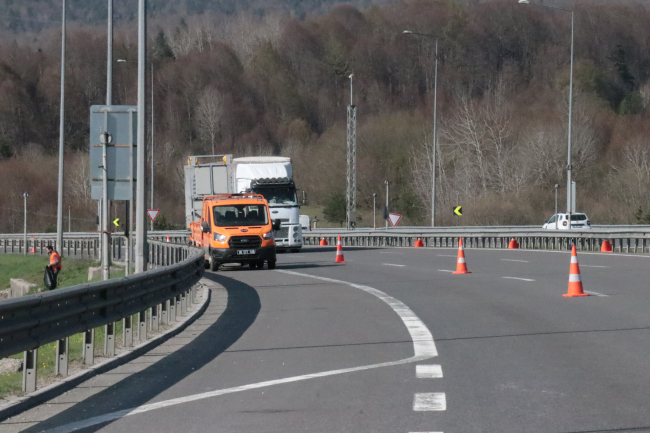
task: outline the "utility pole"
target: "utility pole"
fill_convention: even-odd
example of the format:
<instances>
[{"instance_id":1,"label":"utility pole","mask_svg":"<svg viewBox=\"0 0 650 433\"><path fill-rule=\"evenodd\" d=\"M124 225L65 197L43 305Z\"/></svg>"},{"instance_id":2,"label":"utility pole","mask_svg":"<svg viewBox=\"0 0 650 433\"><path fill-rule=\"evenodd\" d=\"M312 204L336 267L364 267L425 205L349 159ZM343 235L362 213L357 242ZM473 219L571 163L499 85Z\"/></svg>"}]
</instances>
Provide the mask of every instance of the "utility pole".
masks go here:
<instances>
[{"instance_id":1,"label":"utility pole","mask_svg":"<svg viewBox=\"0 0 650 433\"><path fill-rule=\"evenodd\" d=\"M151 177L150 181L151 185L151 192L150 197L151 209L153 209L154 203L154 143L154 70L153 59L151 62L151 133ZM154 229L154 223L152 219L151 224L151 231L155 230Z\"/></svg>"},{"instance_id":2,"label":"utility pole","mask_svg":"<svg viewBox=\"0 0 650 433\"><path fill-rule=\"evenodd\" d=\"M147 262L145 254L146 248L145 244L147 239L146 235L145 212L145 180L146 176L145 172L146 150L146 129L145 116L146 112L145 101L145 92L146 30L146 13L145 0L138 0L138 56L137 125L137 142L136 197L136 236L135 273L140 273L146 271L147 267Z\"/></svg>"},{"instance_id":3,"label":"utility pole","mask_svg":"<svg viewBox=\"0 0 650 433\"><path fill-rule=\"evenodd\" d=\"M61 53L61 66L60 89L60 121L59 144L59 161L57 207L57 234L55 247L60 254L63 255L63 189L64 167L63 161L64 155L64 125L65 79L65 55L66 33L66 0L62 0L62 30Z\"/></svg>"},{"instance_id":4,"label":"utility pole","mask_svg":"<svg viewBox=\"0 0 650 433\"><path fill-rule=\"evenodd\" d=\"M356 201L356 126L357 108L353 104L353 78L354 74L349 74L350 84L350 104L347 108L347 182L346 203L347 225L347 230L350 230L351 226L356 223L356 209L357 211Z\"/></svg>"},{"instance_id":5,"label":"utility pole","mask_svg":"<svg viewBox=\"0 0 650 433\"><path fill-rule=\"evenodd\" d=\"M27 192L23 192L24 202L24 255L27 255L27 207L26 202L29 195Z\"/></svg>"}]
</instances>

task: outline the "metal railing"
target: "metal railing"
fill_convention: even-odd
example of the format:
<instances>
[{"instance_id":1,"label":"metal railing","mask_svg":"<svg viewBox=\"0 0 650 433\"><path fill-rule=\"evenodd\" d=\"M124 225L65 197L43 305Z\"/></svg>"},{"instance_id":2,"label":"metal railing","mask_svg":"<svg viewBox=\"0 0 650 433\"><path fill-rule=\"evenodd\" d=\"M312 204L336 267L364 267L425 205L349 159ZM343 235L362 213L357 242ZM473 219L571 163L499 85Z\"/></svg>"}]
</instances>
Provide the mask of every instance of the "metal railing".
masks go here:
<instances>
[{"instance_id":1,"label":"metal railing","mask_svg":"<svg viewBox=\"0 0 650 433\"><path fill-rule=\"evenodd\" d=\"M416 239L421 239L426 247L457 247L459 238L463 238L464 248L508 248L510 241L515 238L520 248L533 249L548 249L565 250L575 243L578 250L587 251L599 251L605 239L610 242L615 252L639 253L650 252L650 228L644 227L595 229L587 230L547 230L519 228L514 229L492 228L464 228L450 229L402 230L394 229L387 231L364 230L346 231L342 229L336 234L329 230L303 232L303 245L318 245L322 239L326 239L329 245L335 245L340 234L343 246L386 247L414 247Z\"/></svg>"},{"instance_id":2,"label":"metal railing","mask_svg":"<svg viewBox=\"0 0 650 433\"><path fill-rule=\"evenodd\" d=\"M104 354L109 357L115 356L115 322L123 320L123 342L125 347L133 346L132 316L138 313L139 340L147 339L147 310L152 324L152 329L158 329L158 325L175 321L178 315L186 315L188 303L195 303L196 293L195 285L204 273L204 253L201 249L175 244L150 241L148 257L152 270L118 279L86 284L0 301L0 358L24 351L23 378L23 391L33 391L36 387L36 361L39 347L56 341L56 374L67 375L68 337L83 332L84 364L94 363L94 328L105 326Z\"/></svg>"}]
</instances>

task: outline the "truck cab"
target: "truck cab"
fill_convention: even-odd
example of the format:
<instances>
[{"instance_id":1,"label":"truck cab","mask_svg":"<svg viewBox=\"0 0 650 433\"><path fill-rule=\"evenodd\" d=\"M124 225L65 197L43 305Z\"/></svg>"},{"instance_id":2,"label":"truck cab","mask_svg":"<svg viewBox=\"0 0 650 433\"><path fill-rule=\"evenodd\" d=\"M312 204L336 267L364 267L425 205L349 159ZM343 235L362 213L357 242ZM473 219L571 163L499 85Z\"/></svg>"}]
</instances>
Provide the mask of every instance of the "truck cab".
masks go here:
<instances>
[{"instance_id":1,"label":"truck cab","mask_svg":"<svg viewBox=\"0 0 650 433\"><path fill-rule=\"evenodd\" d=\"M276 249L274 235L274 229L279 227L280 221L273 222L268 203L262 195L251 193L243 194L222 194L204 197L200 221L190 222L190 241L193 245L203 248L207 257L206 266L211 270L216 272L223 263L234 263L247 264L253 269L261 269L266 261L269 269L274 269L276 262Z\"/></svg>"}]
</instances>

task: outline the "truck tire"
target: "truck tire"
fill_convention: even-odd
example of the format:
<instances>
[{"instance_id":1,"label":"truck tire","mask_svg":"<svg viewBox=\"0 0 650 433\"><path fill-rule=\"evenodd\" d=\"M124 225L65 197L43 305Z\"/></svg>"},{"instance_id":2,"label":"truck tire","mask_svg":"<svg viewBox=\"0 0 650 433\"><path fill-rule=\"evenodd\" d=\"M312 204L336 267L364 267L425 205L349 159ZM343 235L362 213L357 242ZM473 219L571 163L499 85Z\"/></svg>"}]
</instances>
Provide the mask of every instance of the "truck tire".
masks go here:
<instances>
[{"instance_id":1,"label":"truck tire","mask_svg":"<svg viewBox=\"0 0 650 433\"><path fill-rule=\"evenodd\" d=\"M211 271L216 272L218 271L219 264L211 257L210 256L209 264L209 268Z\"/></svg>"},{"instance_id":2,"label":"truck tire","mask_svg":"<svg viewBox=\"0 0 650 433\"><path fill-rule=\"evenodd\" d=\"M210 260L208 259L207 258L204 262L204 266L206 270L210 268Z\"/></svg>"},{"instance_id":3,"label":"truck tire","mask_svg":"<svg viewBox=\"0 0 650 433\"><path fill-rule=\"evenodd\" d=\"M269 270L274 269L275 269L276 265L276 261L268 261L268 268Z\"/></svg>"}]
</instances>

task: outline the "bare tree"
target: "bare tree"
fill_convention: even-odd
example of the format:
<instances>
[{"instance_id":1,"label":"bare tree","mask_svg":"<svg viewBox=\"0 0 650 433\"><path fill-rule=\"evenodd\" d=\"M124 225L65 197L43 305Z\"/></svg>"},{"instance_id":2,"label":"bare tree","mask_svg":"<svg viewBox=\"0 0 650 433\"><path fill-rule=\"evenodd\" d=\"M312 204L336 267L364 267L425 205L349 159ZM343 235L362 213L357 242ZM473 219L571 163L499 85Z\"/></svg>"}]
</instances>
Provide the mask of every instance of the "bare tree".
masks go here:
<instances>
[{"instance_id":1,"label":"bare tree","mask_svg":"<svg viewBox=\"0 0 650 433\"><path fill-rule=\"evenodd\" d=\"M215 154L215 143L221 128L221 124L224 113L224 106L222 97L219 91L213 87L208 87L201 95L198 102L196 119L198 124L199 133L204 139L209 140L212 150L212 154Z\"/></svg>"}]
</instances>

